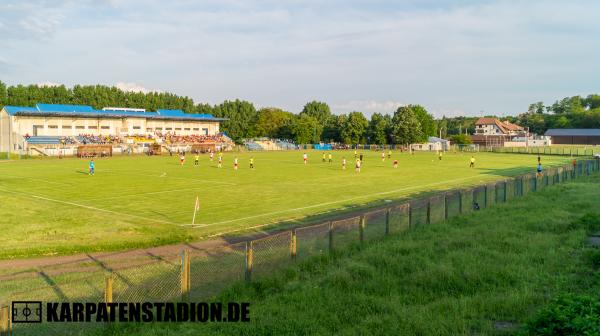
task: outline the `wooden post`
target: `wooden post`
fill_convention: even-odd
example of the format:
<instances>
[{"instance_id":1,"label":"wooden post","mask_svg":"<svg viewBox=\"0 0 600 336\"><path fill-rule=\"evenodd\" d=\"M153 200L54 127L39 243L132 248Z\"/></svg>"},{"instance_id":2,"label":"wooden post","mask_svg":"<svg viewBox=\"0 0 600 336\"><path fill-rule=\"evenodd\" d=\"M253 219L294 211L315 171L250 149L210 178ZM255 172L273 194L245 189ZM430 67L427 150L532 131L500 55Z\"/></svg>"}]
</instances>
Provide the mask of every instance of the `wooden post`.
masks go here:
<instances>
[{"instance_id":1,"label":"wooden post","mask_svg":"<svg viewBox=\"0 0 600 336\"><path fill-rule=\"evenodd\" d=\"M330 254L332 252L334 247L333 232L334 227L332 221L329 222L328 239L328 244Z\"/></svg>"},{"instance_id":2,"label":"wooden post","mask_svg":"<svg viewBox=\"0 0 600 336\"><path fill-rule=\"evenodd\" d=\"M364 231L366 223L366 219L364 215L362 215L360 216L359 225L359 239L361 243L364 241Z\"/></svg>"},{"instance_id":3,"label":"wooden post","mask_svg":"<svg viewBox=\"0 0 600 336\"><path fill-rule=\"evenodd\" d=\"M448 201L447 196L448 196L446 192L444 195L444 203L445 211L445 215L444 219L447 220L448 218Z\"/></svg>"},{"instance_id":4,"label":"wooden post","mask_svg":"<svg viewBox=\"0 0 600 336\"><path fill-rule=\"evenodd\" d=\"M5 306L7 307L0 307L0 336L11 336L12 334L12 328L10 310L10 306Z\"/></svg>"},{"instance_id":5,"label":"wooden post","mask_svg":"<svg viewBox=\"0 0 600 336\"><path fill-rule=\"evenodd\" d=\"M189 250L182 250L181 269L181 295L182 301L189 301L190 283L190 257Z\"/></svg>"},{"instance_id":6,"label":"wooden post","mask_svg":"<svg viewBox=\"0 0 600 336\"><path fill-rule=\"evenodd\" d=\"M106 304L114 302L113 301L113 284L114 278L112 274L108 276L107 276L105 280L105 293L104 300ZM110 307L107 307L108 312L110 312Z\"/></svg>"},{"instance_id":7,"label":"wooden post","mask_svg":"<svg viewBox=\"0 0 600 336\"><path fill-rule=\"evenodd\" d=\"M409 221L409 228L412 228L413 227L412 218L412 208L411 203L408 203L408 207Z\"/></svg>"},{"instance_id":8,"label":"wooden post","mask_svg":"<svg viewBox=\"0 0 600 336\"><path fill-rule=\"evenodd\" d=\"M431 210L431 200L430 197L427 201L427 213L426 224L431 224L431 218L430 214Z\"/></svg>"},{"instance_id":9,"label":"wooden post","mask_svg":"<svg viewBox=\"0 0 600 336\"><path fill-rule=\"evenodd\" d=\"M462 202L463 190L459 190L458 192L459 198L458 196L459 204L459 214L462 214L463 212L463 206Z\"/></svg>"},{"instance_id":10,"label":"wooden post","mask_svg":"<svg viewBox=\"0 0 600 336\"><path fill-rule=\"evenodd\" d=\"M245 277L246 281L251 281L251 277L253 268L253 241L248 241L250 242L246 242L246 258Z\"/></svg>"},{"instance_id":11,"label":"wooden post","mask_svg":"<svg viewBox=\"0 0 600 336\"><path fill-rule=\"evenodd\" d=\"M291 231L290 250L290 255L292 259L292 260L296 260L297 252L297 236L296 231L295 229Z\"/></svg>"},{"instance_id":12,"label":"wooden post","mask_svg":"<svg viewBox=\"0 0 600 336\"><path fill-rule=\"evenodd\" d=\"M385 231L385 235L389 235L390 229L390 216L391 210L389 207L386 211Z\"/></svg>"}]
</instances>

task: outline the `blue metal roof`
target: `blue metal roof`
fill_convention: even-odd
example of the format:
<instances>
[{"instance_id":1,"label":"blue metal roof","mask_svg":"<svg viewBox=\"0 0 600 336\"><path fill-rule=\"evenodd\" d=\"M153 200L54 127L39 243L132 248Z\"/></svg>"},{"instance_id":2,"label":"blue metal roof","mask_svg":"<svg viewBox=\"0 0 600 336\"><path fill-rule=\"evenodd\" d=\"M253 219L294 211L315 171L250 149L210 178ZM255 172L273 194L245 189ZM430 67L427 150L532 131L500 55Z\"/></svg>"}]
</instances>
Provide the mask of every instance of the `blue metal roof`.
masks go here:
<instances>
[{"instance_id":1,"label":"blue metal roof","mask_svg":"<svg viewBox=\"0 0 600 336\"><path fill-rule=\"evenodd\" d=\"M95 110L91 106L85 105L73 105L53 104L37 104L37 109L42 112L92 112Z\"/></svg>"},{"instance_id":2,"label":"blue metal roof","mask_svg":"<svg viewBox=\"0 0 600 336\"><path fill-rule=\"evenodd\" d=\"M222 121L227 119L217 118L209 114L188 114L181 110L172 110L160 109L155 112L144 112L117 110L94 110L91 106L85 105L71 105L49 104L37 104L36 107L3 106L9 115L44 115L92 117L110 117L114 118L131 117L166 119L208 120L213 121Z\"/></svg>"}]
</instances>

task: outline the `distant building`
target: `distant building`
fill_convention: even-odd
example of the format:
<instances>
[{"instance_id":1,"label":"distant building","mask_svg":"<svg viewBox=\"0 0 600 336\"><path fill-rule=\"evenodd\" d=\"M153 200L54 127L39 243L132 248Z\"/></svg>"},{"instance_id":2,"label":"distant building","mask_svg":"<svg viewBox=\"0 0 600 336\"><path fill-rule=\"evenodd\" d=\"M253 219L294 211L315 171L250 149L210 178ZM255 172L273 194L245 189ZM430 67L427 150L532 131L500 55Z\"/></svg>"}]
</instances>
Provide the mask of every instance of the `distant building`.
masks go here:
<instances>
[{"instance_id":1,"label":"distant building","mask_svg":"<svg viewBox=\"0 0 600 336\"><path fill-rule=\"evenodd\" d=\"M413 144L412 147L413 150L422 151L446 151L450 149L450 141L436 137L428 137L428 142L426 143L417 144Z\"/></svg>"},{"instance_id":2,"label":"distant building","mask_svg":"<svg viewBox=\"0 0 600 336\"><path fill-rule=\"evenodd\" d=\"M553 144L564 145L600 145L600 129L548 129L545 133L546 136L550 136Z\"/></svg>"},{"instance_id":3,"label":"distant building","mask_svg":"<svg viewBox=\"0 0 600 336\"><path fill-rule=\"evenodd\" d=\"M471 136L472 142L481 146L492 147L503 147L507 145L506 143L510 143L510 145L515 145L512 143L517 143L519 138L528 138L528 132L521 126L505 121L501 121L496 118L479 118L475 124L475 134ZM527 141L524 141L522 146L526 146Z\"/></svg>"}]
</instances>

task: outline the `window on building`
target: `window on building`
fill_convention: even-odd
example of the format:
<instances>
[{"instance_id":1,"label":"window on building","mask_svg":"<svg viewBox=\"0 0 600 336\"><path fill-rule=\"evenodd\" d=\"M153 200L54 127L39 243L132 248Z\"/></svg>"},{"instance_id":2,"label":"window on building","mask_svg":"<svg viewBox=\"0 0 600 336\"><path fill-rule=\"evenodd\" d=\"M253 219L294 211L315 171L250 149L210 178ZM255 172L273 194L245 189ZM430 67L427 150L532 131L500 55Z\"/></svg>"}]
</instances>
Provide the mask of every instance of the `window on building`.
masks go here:
<instances>
[{"instance_id":1,"label":"window on building","mask_svg":"<svg viewBox=\"0 0 600 336\"><path fill-rule=\"evenodd\" d=\"M169 131L173 129L171 128L165 128L165 130Z\"/></svg>"},{"instance_id":2,"label":"window on building","mask_svg":"<svg viewBox=\"0 0 600 336\"><path fill-rule=\"evenodd\" d=\"M156 127L155 130L158 131L162 131L162 127Z\"/></svg>"},{"instance_id":3,"label":"window on building","mask_svg":"<svg viewBox=\"0 0 600 336\"><path fill-rule=\"evenodd\" d=\"M177 130L181 131L183 129L179 128L175 128L175 130Z\"/></svg>"},{"instance_id":4,"label":"window on building","mask_svg":"<svg viewBox=\"0 0 600 336\"><path fill-rule=\"evenodd\" d=\"M190 131L190 128L184 128L184 130L189 131Z\"/></svg>"},{"instance_id":5,"label":"window on building","mask_svg":"<svg viewBox=\"0 0 600 336\"><path fill-rule=\"evenodd\" d=\"M85 129L85 127L83 126L75 126L76 129Z\"/></svg>"},{"instance_id":6,"label":"window on building","mask_svg":"<svg viewBox=\"0 0 600 336\"><path fill-rule=\"evenodd\" d=\"M134 131L135 130L138 130L142 128L139 126L133 126Z\"/></svg>"},{"instance_id":7,"label":"window on building","mask_svg":"<svg viewBox=\"0 0 600 336\"><path fill-rule=\"evenodd\" d=\"M58 125L48 125L48 128L51 129L57 129L58 127Z\"/></svg>"},{"instance_id":8,"label":"window on building","mask_svg":"<svg viewBox=\"0 0 600 336\"><path fill-rule=\"evenodd\" d=\"M193 131L199 131L199 128L193 128Z\"/></svg>"},{"instance_id":9,"label":"window on building","mask_svg":"<svg viewBox=\"0 0 600 336\"><path fill-rule=\"evenodd\" d=\"M88 126L88 129L97 129L97 126Z\"/></svg>"},{"instance_id":10,"label":"window on building","mask_svg":"<svg viewBox=\"0 0 600 336\"><path fill-rule=\"evenodd\" d=\"M73 127L64 125L63 124L62 129L73 129L71 128Z\"/></svg>"},{"instance_id":11,"label":"window on building","mask_svg":"<svg viewBox=\"0 0 600 336\"><path fill-rule=\"evenodd\" d=\"M152 132L154 130L151 128L146 128L147 133L148 132Z\"/></svg>"},{"instance_id":12,"label":"window on building","mask_svg":"<svg viewBox=\"0 0 600 336\"><path fill-rule=\"evenodd\" d=\"M110 129L110 126L101 126L101 129Z\"/></svg>"}]
</instances>

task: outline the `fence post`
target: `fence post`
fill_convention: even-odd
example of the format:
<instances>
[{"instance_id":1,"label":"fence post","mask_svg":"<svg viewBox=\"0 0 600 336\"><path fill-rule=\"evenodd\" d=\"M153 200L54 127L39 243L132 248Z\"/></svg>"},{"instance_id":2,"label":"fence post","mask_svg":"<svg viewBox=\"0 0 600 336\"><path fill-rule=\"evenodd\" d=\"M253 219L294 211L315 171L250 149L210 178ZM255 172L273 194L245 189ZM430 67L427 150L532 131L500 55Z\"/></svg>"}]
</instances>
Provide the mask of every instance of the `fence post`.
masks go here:
<instances>
[{"instance_id":1,"label":"fence post","mask_svg":"<svg viewBox=\"0 0 600 336\"><path fill-rule=\"evenodd\" d=\"M409 221L408 225L409 223L409 228L412 228L413 227L412 218L412 206L410 202L408 204L408 209Z\"/></svg>"},{"instance_id":2,"label":"fence post","mask_svg":"<svg viewBox=\"0 0 600 336\"><path fill-rule=\"evenodd\" d=\"M0 336L11 336L12 334L12 328L10 312L11 307L8 306L4 307L0 307Z\"/></svg>"},{"instance_id":3,"label":"fence post","mask_svg":"<svg viewBox=\"0 0 600 336\"><path fill-rule=\"evenodd\" d=\"M366 219L365 215L361 215L360 217L359 226L359 239L361 243L364 241L364 232L366 223Z\"/></svg>"},{"instance_id":4,"label":"fence post","mask_svg":"<svg viewBox=\"0 0 600 336\"><path fill-rule=\"evenodd\" d=\"M246 242L246 259L245 276L245 280L247 281L251 281L251 277L253 266L253 241L248 241L250 242Z\"/></svg>"},{"instance_id":5,"label":"fence post","mask_svg":"<svg viewBox=\"0 0 600 336\"><path fill-rule=\"evenodd\" d=\"M190 284L190 258L189 251L186 249L182 251L181 266L181 296L183 302L189 300Z\"/></svg>"},{"instance_id":6,"label":"fence post","mask_svg":"<svg viewBox=\"0 0 600 336\"><path fill-rule=\"evenodd\" d=\"M297 238L296 231L295 229L291 231L290 253L291 258L294 260L296 260L297 252Z\"/></svg>"},{"instance_id":7,"label":"fence post","mask_svg":"<svg viewBox=\"0 0 600 336\"><path fill-rule=\"evenodd\" d=\"M444 195L444 207L445 211L444 218L445 222L448 218L448 203L447 196L448 196L446 192Z\"/></svg>"},{"instance_id":8,"label":"fence post","mask_svg":"<svg viewBox=\"0 0 600 336\"><path fill-rule=\"evenodd\" d=\"M114 278L112 274L111 274L105 278L105 291L104 300L106 304L112 303L113 301L113 286ZM109 313L110 311L110 307L107 306L107 309Z\"/></svg>"},{"instance_id":9,"label":"fence post","mask_svg":"<svg viewBox=\"0 0 600 336\"><path fill-rule=\"evenodd\" d=\"M329 247L329 252L331 253L333 250L334 245L333 234L333 229L334 229L332 220L331 222L330 220L329 225L328 235Z\"/></svg>"},{"instance_id":10,"label":"fence post","mask_svg":"<svg viewBox=\"0 0 600 336\"><path fill-rule=\"evenodd\" d=\"M431 224L431 218L430 214L431 210L431 200L430 197L427 201L427 213L426 224Z\"/></svg>"},{"instance_id":11,"label":"fence post","mask_svg":"<svg viewBox=\"0 0 600 336\"><path fill-rule=\"evenodd\" d=\"M385 229L385 235L389 235L390 229L390 215L391 209L389 208L387 208L386 212Z\"/></svg>"},{"instance_id":12,"label":"fence post","mask_svg":"<svg viewBox=\"0 0 600 336\"><path fill-rule=\"evenodd\" d=\"M458 192L459 214L462 214L463 212L463 206L462 202L463 190L459 190Z\"/></svg>"}]
</instances>

